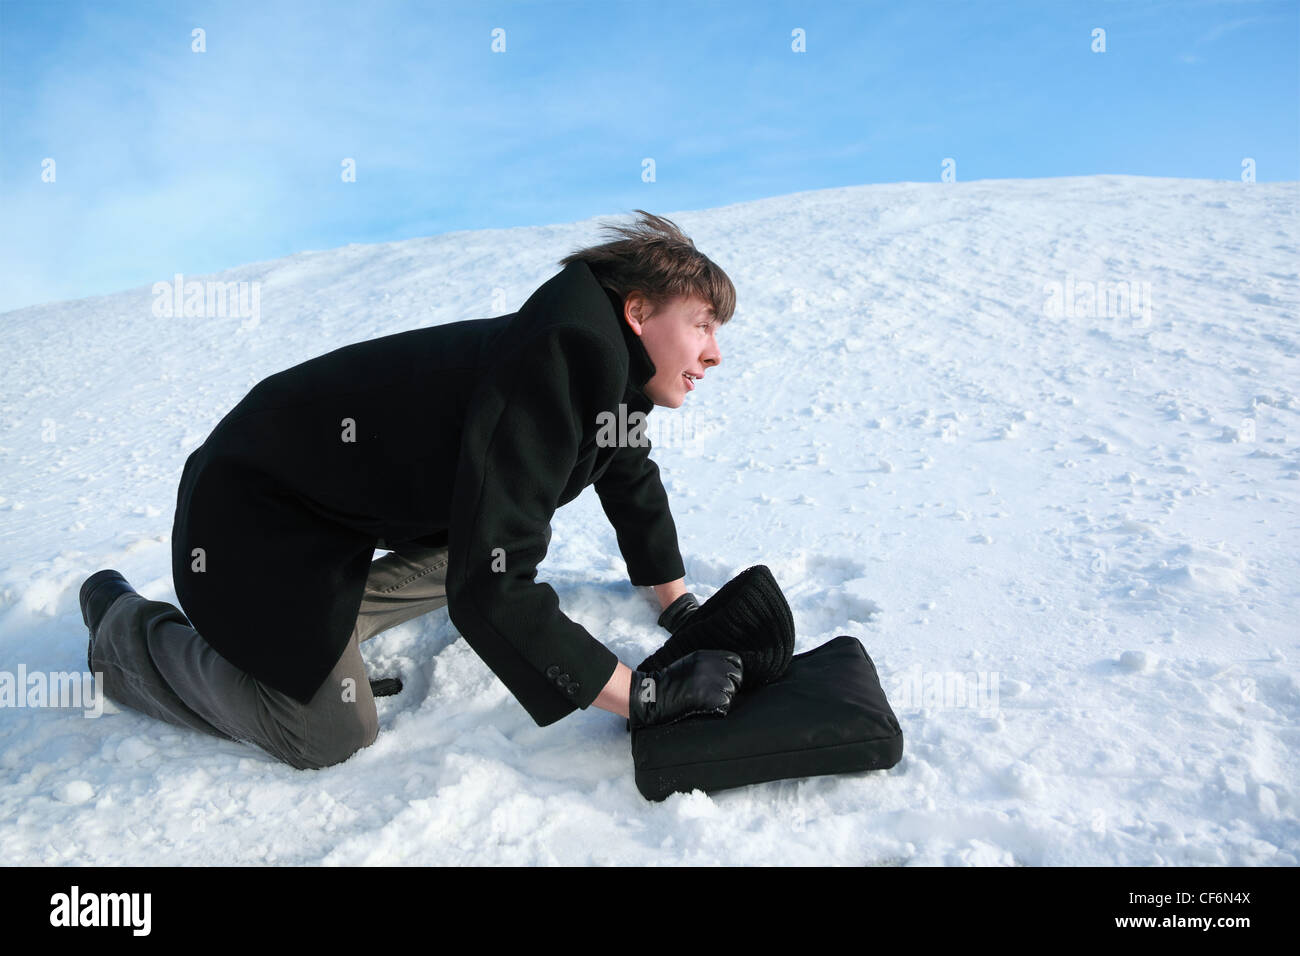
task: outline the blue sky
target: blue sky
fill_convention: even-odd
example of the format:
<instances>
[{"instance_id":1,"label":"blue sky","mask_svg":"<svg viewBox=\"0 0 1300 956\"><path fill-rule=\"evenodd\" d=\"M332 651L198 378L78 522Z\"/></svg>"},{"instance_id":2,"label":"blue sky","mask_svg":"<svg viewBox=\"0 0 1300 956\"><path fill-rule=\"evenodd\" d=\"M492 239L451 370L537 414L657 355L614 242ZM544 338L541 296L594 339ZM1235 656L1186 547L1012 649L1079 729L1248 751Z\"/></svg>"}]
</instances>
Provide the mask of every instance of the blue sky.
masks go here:
<instances>
[{"instance_id":1,"label":"blue sky","mask_svg":"<svg viewBox=\"0 0 1300 956\"><path fill-rule=\"evenodd\" d=\"M100 293L351 242L378 242L464 230L566 222L645 209L667 214L805 190L871 183L939 180L943 158L954 157L958 180L1121 174L1239 180L1243 156L1255 159L1257 181L1300 180L1300 0L1162 0L1003 2L992 0L733 2L282 2L0 2L0 310ZM1093 28L1106 30L1106 53L1090 50ZM341 181L343 158L356 161L356 182ZM190 50L195 27L205 30L206 53ZM806 53L790 49L796 27L806 34ZM655 182L641 180L646 156L656 161ZM505 53L491 51L495 28L505 30ZM41 182L46 158L55 160L55 182Z\"/></svg>"}]
</instances>

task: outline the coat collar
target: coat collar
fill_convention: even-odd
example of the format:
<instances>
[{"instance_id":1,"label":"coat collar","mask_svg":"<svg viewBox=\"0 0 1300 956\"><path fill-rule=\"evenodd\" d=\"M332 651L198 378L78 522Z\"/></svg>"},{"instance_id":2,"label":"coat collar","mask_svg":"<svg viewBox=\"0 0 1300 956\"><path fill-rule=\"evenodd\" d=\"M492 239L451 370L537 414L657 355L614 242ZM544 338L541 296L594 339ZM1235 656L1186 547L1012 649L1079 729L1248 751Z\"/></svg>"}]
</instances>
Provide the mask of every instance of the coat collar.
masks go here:
<instances>
[{"instance_id":1,"label":"coat collar","mask_svg":"<svg viewBox=\"0 0 1300 956\"><path fill-rule=\"evenodd\" d=\"M623 303L615 293L602 287L613 308L613 313L627 346L629 359L628 388L635 391L645 402L649 401L644 392L644 385L656 374L656 369L641 339L629 326L623 314Z\"/></svg>"}]
</instances>

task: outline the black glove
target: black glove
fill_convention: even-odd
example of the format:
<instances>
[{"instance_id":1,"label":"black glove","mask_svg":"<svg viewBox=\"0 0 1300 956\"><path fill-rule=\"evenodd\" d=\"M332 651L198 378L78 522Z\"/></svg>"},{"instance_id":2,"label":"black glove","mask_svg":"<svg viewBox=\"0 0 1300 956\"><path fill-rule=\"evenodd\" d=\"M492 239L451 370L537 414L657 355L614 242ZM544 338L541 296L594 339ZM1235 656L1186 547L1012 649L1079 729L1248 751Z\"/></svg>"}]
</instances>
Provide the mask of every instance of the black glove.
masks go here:
<instances>
[{"instance_id":1,"label":"black glove","mask_svg":"<svg viewBox=\"0 0 1300 956\"><path fill-rule=\"evenodd\" d=\"M638 666L639 671L655 671L694 651L713 648L740 653L744 669L746 690L751 690L776 680L784 674L792 659L796 637L791 610L779 586L766 565L755 565L740 573L689 615L662 647Z\"/></svg>"},{"instance_id":2,"label":"black glove","mask_svg":"<svg viewBox=\"0 0 1300 956\"><path fill-rule=\"evenodd\" d=\"M686 592L664 608L657 622L659 626L665 628L670 634L675 634L699 607L698 601L694 593Z\"/></svg>"},{"instance_id":3,"label":"black glove","mask_svg":"<svg viewBox=\"0 0 1300 956\"><path fill-rule=\"evenodd\" d=\"M733 651L703 650L686 655L657 671L633 671L630 691L628 729L635 730L650 726L666 725L695 716L726 716L744 675L741 657Z\"/></svg>"}]
</instances>

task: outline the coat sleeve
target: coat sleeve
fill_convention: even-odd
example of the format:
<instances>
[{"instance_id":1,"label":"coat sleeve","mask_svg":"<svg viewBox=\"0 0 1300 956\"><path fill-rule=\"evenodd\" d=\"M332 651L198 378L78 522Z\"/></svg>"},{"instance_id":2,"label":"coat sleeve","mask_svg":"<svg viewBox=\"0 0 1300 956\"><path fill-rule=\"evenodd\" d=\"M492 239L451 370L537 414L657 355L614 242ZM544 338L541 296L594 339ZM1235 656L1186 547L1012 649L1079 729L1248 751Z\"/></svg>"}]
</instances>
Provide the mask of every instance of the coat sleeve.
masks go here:
<instances>
[{"instance_id":1,"label":"coat sleeve","mask_svg":"<svg viewBox=\"0 0 1300 956\"><path fill-rule=\"evenodd\" d=\"M544 332L496 367L470 403L457 468L449 527L448 613L461 635L542 727L578 708L588 708L611 677L618 662L616 655L560 611L557 595L547 583L534 580L550 539L549 525L576 463L587 427L594 433L598 410L616 402L622 386L611 345L581 327L563 326Z\"/></svg>"},{"instance_id":2,"label":"coat sleeve","mask_svg":"<svg viewBox=\"0 0 1300 956\"><path fill-rule=\"evenodd\" d=\"M629 445L619 448L606 471L594 484L605 513L615 530L619 547L627 567L631 584L639 586L653 586L684 578L684 570L675 525L657 465L649 456L650 444L648 440L642 445Z\"/></svg>"}]
</instances>

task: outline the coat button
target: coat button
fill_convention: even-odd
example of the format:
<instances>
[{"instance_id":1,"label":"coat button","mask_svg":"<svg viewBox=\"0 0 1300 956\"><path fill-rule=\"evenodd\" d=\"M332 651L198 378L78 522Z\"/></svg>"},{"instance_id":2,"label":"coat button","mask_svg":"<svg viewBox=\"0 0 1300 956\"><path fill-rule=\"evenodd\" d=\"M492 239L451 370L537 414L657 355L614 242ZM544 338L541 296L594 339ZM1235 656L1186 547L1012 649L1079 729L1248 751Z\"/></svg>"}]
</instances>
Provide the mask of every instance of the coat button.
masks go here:
<instances>
[{"instance_id":1,"label":"coat button","mask_svg":"<svg viewBox=\"0 0 1300 956\"><path fill-rule=\"evenodd\" d=\"M546 677L553 679L558 675L559 671L559 667L556 665L552 665L546 669Z\"/></svg>"},{"instance_id":2,"label":"coat button","mask_svg":"<svg viewBox=\"0 0 1300 956\"><path fill-rule=\"evenodd\" d=\"M570 674L564 673L557 678L557 682L562 685L567 684L570 679Z\"/></svg>"},{"instance_id":3,"label":"coat button","mask_svg":"<svg viewBox=\"0 0 1300 956\"><path fill-rule=\"evenodd\" d=\"M579 686L577 682L569 683L565 688L565 693L569 696L575 696Z\"/></svg>"}]
</instances>

